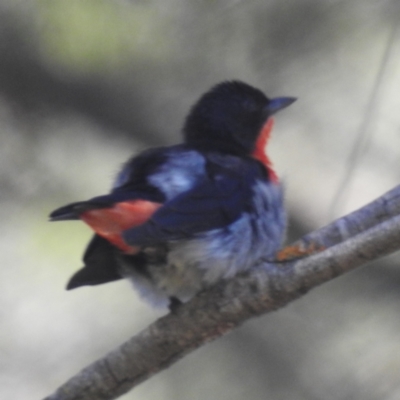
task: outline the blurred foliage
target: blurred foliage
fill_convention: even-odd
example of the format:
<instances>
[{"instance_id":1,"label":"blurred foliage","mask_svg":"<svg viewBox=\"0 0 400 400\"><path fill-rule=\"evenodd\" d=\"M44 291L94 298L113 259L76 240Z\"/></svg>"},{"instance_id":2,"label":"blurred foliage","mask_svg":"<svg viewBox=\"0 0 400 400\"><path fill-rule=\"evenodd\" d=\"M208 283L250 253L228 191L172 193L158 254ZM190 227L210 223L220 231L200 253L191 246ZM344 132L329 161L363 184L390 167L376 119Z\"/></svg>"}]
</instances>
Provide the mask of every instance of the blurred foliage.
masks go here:
<instances>
[{"instance_id":1,"label":"blurred foliage","mask_svg":"<svg viewBox=\"0 0 400 400\"><path fill-rule=\"evenodd\" d=\"M171 50L163 28L164 23L157 11L150 4L140 3L133 3L129 5L105 0L73 0L69 1L57 0L38 0L40 42L43 47L44 54L59 65L85 71L111 70L116 67L121 67L134 57L138 60L147 60L147 62L156 62L166 56Z\"/></svg>"}]
</instances>

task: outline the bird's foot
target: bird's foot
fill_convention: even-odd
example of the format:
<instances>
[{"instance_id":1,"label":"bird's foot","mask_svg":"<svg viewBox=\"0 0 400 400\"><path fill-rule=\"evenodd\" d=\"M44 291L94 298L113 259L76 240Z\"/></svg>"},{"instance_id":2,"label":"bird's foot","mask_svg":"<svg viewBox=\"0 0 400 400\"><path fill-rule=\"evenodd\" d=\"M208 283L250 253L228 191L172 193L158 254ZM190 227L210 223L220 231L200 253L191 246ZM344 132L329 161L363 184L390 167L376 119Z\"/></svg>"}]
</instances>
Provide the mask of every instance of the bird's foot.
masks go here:
<instances>
[{"instance_id":1,"label":"bird's foot","mask_svg":"<svg viewBox=\"0 0 400 400\"><path fill-rule=\"evenodd\" d=\"M325 250L326 248L320 244L315 242L311 242L306 244L302 242L301 243L290 246L285 247L277 253L275 258L277 262L285 262L292 261L306 257L319 252Z\"/></svg>"}]
</instances>

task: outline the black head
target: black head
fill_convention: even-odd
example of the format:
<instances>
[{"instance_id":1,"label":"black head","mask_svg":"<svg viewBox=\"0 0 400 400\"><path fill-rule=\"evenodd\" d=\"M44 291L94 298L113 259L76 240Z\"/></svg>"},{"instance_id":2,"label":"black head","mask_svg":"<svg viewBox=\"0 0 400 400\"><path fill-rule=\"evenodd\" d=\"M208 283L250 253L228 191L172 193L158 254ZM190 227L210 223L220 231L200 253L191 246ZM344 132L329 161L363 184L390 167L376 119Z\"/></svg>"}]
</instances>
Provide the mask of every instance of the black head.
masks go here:
<instances>
[{"instance_id":1,"label":"black head","mask_svg":"<svg viewBox=\"0 0 400 400\"><path fill-rule=\"evenodd\" d=\"M257 139L263 125L270 115L292 103L295 98L286 98L270 99L265 96L263 92L247 84L237 81L228 81L219 84L203 95L190 111L184 126L184 137L187 144L208 150L218 150L234 154L243 155L251 154L254 149Z\"/></svg>"}]
</instances>

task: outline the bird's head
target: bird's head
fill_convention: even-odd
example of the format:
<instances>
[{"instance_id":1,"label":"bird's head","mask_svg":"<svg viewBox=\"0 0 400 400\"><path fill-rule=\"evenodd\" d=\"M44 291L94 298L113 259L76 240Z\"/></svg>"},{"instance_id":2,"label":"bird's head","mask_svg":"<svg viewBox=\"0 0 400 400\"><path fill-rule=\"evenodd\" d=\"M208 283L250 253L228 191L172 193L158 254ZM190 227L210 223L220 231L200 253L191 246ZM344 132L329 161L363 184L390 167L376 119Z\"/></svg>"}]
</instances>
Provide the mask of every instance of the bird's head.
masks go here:
<instances>
[{"instance_id":1,"label":"bird's head","mask_svg":"<svg viewBox=\"0 0 400 400\"><path fill-rule=\"evenodd\" d=\"M253 153L258 139L264 125L270 116L293 103L297 99L290 97L285 97L270 99L261 91L245 83L238 81L226 81L215 86L205 93L192 108L185 122L184 132L185 143L207 150L216 150L238 155L249 155Z\"/></svg>"}]
</instances>

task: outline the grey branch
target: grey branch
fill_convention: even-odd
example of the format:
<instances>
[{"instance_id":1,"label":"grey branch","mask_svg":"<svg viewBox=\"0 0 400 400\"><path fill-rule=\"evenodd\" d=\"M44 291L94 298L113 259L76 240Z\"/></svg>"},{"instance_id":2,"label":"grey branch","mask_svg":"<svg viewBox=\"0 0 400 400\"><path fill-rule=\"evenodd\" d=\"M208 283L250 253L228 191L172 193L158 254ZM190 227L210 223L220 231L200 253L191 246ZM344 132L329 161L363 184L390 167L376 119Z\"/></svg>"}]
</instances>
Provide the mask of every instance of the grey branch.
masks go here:
<instances>
[{"instance_id":1,"label":"grey branch","mask_svg":"<svg viewBox=\"0 0 400 400\"><path fill-rule=\"evenodd\" d=\"M223 282L201 293L188 303L180 307L176 312L159 319L141 332L101 359L90 365L73 377L45 400L96 400L115 399L158 372L166 368L198 347L229 332L250 318L278 309L300 297L313 288L361 265L400 249L400 185L380 198L359 210L340 219L327 226L304 237L297 244L315 243L325 246L325 250L296 261L281 263L262 262L247 273L241 275L230 281Z\"/></svg>"}]
</instances>

